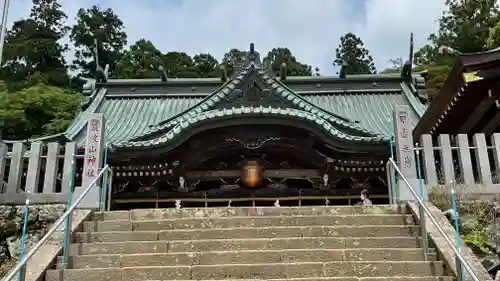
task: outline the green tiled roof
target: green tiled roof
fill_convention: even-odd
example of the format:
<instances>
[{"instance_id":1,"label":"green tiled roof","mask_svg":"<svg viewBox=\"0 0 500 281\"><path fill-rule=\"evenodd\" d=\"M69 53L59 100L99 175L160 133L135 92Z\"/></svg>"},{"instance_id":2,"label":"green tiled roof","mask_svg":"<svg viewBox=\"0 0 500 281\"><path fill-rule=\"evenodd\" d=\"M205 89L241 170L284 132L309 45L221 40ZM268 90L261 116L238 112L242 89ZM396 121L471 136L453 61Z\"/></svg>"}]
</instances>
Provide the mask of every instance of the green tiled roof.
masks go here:
<instances>
[{"instance_id":1,"label":"green tiled roof","mask_svg":"<svg viewBox=\"0 0 500 281\"><path fill-rule=\"evenodd\" d=\"M284 100L283 106L261 107L249 106L221 109L216 105L227 96L245 80L249 73L248 69L225 83L216 84L211 80L213 92L203 92L178 94L167 90L162 94L161 88L154 88L154 94L148 94L147 88L154 84L151 80L145 85L141 85L139 80L133 83L136 88L142 87L140 93L129 92L123 93L119 88L98 86L88 107L74 121L65 133L67 138L76 141L80 145L84 144L86 113L103 113L106 121L105 135L107 144L122 147L141 147L151 145L157 145L175 138L185 129L189 129L192 124L233 116L250 116L256 112L262 115L295 117L309 122L326 132L333 138L357 142L367 142L374 143L387 141L390 133L393 108L397 105L408 105L413 109L410 115L413 126L417 123L426 108L415 95L413 89L405 82L399 82L398 77L393 78L396 86L383 89L336 90L322 91L312 86L305 90L293 90L293 87L270 76L264 71L254 70L270 89ZM378 76L372 75L354 80L375 81ZM289 80L296 82L300 78L294 78ZM321 77L325 82L329 78Z\"/></svg>"},{"instance_id":2,"label":"green tiled roof","mask_svg":"<svg viewBox=\"0 0 500 281\"><path fill-rule=\"evenodd\" d=\"M310 94L304 95L304 98L313 104L327 111L331 111L348 118L357 122L359 126L365 129L388 137L393 129L392 118L393 110L396 105L407 105L409 102L405 94L401 91L386 91L372 92L364 91L360 92L341 94ZM412 126L416 126L421 115L417 114L413 110L410 114ZM425 107L415 98L418 103L425 112Z\"/></svg>"},{"instance_id":3,"label":"green tiled roof","mask_svg":"<svg viewBox=\"0 0 500 281\"><path fill-rule=\"evenodd\" d=\"M387 141L387 138L382 136L375 137L371 136L367 137L349 135L342 132L330 124L328 120L313 113L301 110L290 108L254 107L242 107L238 108L211 110L197 114L178 122L173 127L160 137L154 138L152 140L118 143L113 146L118 147L153 147L162 145L171 141L180 136L182 132L197 124L202 122L232 117L250 117L254 116L265 117L280 117L287 116L309 121L312 125L316 125L320 127L333 138L341 140L346 140L352 142L369 142L378 143Z\"/></svg>"},{"instance_id":4,"label":"green tiled roof","mask_svg":"<svg viewBox=\"0 0 500 281\"><path fill-rule=\"evenodd\" d=\"M337 114L333 111L325 111L289 89L282 83L276 79L270 76L264 71L248 69L243 71L236 77L193 107L186 111L182 114L165 120L159 123L159 125L153 127L145 134L140 135L136 134L132 140L141 140L157 134L161 132L166 132L181 123L185 122L189 123L194 118L203 113L213 109L219 103L230 95L232 91L242 84L253 71L278 95L286 102L282 104L283 108L292 108L299 109L301 112L311 114L328 122L339 128L350 130L361 136L378 137L382 136L376 133L371 130L363 128L350 120Z\"/></svg>"}]
</instances>

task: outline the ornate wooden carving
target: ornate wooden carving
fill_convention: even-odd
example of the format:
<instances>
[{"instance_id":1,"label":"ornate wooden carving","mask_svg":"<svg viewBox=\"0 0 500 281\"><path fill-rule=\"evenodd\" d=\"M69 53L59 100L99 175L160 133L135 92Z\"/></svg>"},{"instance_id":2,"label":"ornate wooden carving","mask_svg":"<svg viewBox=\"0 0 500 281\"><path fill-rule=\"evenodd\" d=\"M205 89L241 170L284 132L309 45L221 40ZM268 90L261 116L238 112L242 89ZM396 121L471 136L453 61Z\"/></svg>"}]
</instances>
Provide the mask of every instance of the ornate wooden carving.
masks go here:
<instances>
[{"instance_id":1,"label":"ornate wooden carving","mask_svg":"<svg viewBox=\"0 0 500 281\"><path fill-rule=\"evenodd\" d=\"M244 95L242 90L240 89L234 89L226 98L225 100L229 102L232 102L239 101L243 100Z\"/></svg>"},{"instance_id":2,"label":"ornate wooden carving","mask_svg":"<svg viewBox=\"0 0 500 281\"><path fill-rule=\"evenodd\" d=\"M241 138L233 137L227 137L225 138L225 142L232 143L230 142L235 142L239 143L245 147L245 148L253 150L261 147L266 143L270 141L278 141L282 138L270 136L271 137L263 137L258 136L254 137Z\"/></svg>"}]
</instances>

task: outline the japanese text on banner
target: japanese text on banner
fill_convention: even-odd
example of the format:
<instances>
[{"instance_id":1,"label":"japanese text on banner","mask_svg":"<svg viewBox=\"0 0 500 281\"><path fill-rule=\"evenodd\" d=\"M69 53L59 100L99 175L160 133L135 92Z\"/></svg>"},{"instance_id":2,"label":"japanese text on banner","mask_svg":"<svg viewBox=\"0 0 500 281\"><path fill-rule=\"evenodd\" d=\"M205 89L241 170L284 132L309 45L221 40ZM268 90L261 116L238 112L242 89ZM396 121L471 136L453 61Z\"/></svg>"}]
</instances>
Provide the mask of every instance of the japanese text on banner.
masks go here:
<instances>
[{"instance_id":1,"label":"japanese text on banner","mask_svg":"<svg viewBox=\"0 0 500 281\"><path fill-rule=\"evenodd\" d=\"M89 125L87 139L87 145L86 150L87 148L85 159L86 169L85 173L88 178L96 177L98 173L98 148L100 139L100 120L96 119L89 120Z\"/></svg>"},{"instance_id":2,"label":"japanese text on banner","mask_svg":"<svg viewBox=\"0 0 500 281\"><path fill-rule=\"evenodd\" d=\"M400 152L401 160L400 164L403 168L408 169L412 168L414 156L413 158L413 151L411 141L409 136L410 132L410 123L407 112L402 112L398 114L399 130L398 132L399 136L400 144L399 148Z\"/></svg>"}]
</instances>

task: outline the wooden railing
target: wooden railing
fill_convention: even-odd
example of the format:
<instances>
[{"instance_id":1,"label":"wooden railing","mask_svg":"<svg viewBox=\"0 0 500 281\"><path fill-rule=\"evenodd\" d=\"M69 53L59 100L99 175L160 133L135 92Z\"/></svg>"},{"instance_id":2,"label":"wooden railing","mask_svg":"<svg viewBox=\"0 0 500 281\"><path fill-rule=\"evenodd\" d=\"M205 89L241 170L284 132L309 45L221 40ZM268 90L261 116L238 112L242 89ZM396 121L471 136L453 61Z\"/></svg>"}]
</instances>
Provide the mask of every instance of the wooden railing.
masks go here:
<instances>
[{"instance_id":1,"label":"wooden railing","mask_svg":"<svg viewBox=\"0 0 500 281\"><path fill-rule=\"evenodd\" d=\"M123 204L152 203L156 204L165 203L173 203L179 200L181 203L204 203L205 207L208 207L209 203L226 203L233 202L231 203L244 202L252 202L252 206L256 206L256 202L263 201L274 202L278 200L281 202L292 201L298 201L298 206L302 205L303 201L310 200L327 200L331 201L336 200L348 200L348 204L352 206L352 200L359 200L359 195L340 195L336 196L299 196L277 197L252 197L230 198L156 198L145 198L117 199L113 200L114 203ZM389 195L385 194L378 194L376 195L370 195L370 198L375 199L389 199Z\"/></svg>"}]
</instances>

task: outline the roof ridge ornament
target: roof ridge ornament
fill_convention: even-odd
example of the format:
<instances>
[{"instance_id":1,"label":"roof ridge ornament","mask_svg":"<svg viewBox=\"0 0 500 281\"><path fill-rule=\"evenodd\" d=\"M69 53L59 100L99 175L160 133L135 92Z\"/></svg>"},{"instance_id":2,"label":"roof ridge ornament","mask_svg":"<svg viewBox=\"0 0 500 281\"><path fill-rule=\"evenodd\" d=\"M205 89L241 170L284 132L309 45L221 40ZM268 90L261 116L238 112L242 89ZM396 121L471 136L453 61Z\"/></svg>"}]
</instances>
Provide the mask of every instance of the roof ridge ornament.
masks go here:
<instances>
[{"instance_id":1,"label":"roof ridge ornament","mask_svg":"<svg viewBox=\"0 0 500 281\"><path fill-rule=\"evenodd\" d=\"M111 67L107 63L104 69L100 66L99 62L98 45L98 40L94 39L93 55L96 67L95 78L97 82L107 82L108 78L109 68Z\"/></svg>"},{"instance_id":2,"label":"roof ridge ornament","mask_svg":"<svg viewBox=\"0 0 500 281\"><path fill-rule=\"evenodd\" d=\"M247 63L247 68L256 69L262 69L262 64L259 52L255 50L254 43L251 43L250 45L250 49L248 53L247 58L246 65Z\"/></svg>"},{"instance_id":3,"label":"roof ridge ornament","mask_svg":"<svg viewBox=\"0 0 500 281\"><path fill-rule=\"evenodd\" d=\"M410 40L409 57L407 61L404 64L401 69L401 77L411 77L412 75L413 58L414 54L414 46L413 33L411 33L410 36Z\"/></svg>"},{"instance_id":4,"label":"roof ridge ornament","mask_svg":"<svg viewBox=\"0 0 500 281\"><path fill-rule=\"evenodd\" d=\"M167 72L164 66L163 65L159 65L158 69L160 72L162 82L166 82L168 81L168 77Z\"/></svg>"},{"instance_id":5,"label":"roof ridge ornament","mask_svg":"<svg viewBox=\"0 0 500 281\"><path fill-rule=\"evenodd\" d=\"M224 62L223 64L221 64L219 68L219 72L220 78L222 82L226 82L228 79L227 70L227 68Z\"/></svg>"},{"instance_id":6,"label":"roof ridge ornament","mask_svg":"<svg viewBox=\"0 0 500 281\"><path fill-rule=\"evenodd\" d=\"M348 65L349 66L348 62L344 60L342 63L339 73L339 78L344 79L346 78L346 73Z\"/></svg>"},{"instance_id":7,"label":"roof ridge ornament","mask_svg":"<svg viewBox=\"0 0 500 281\"><path fill-rule=\"evenodd\" d=\"M287 66L286 62L284 62L281 64L280 71L280 79L281 81L285 81L287 76Z\"/></svg>"}]
</instances>

